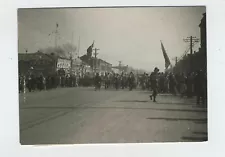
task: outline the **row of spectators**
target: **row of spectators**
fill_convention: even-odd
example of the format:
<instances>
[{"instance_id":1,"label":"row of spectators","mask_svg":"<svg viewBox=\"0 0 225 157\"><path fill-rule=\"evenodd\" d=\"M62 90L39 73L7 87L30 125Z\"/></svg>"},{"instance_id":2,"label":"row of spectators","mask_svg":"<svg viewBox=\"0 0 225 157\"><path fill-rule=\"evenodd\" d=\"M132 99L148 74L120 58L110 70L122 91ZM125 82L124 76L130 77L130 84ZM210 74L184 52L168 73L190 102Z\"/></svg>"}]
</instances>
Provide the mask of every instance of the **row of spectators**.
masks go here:
<instances>
[{"instance_id":1,"label":"row of spectators","mask_svg":"<svg viewBox=\"0 0 225 157\"><path fill-rule=\"evenodd\" d=\"M19 92L22 92L27 88L29 92L35 91L37 90L41 91L44 90L48 90L53 89L59 87L74 87L78 86L79 82L79 77L77 77L74 75L59 76L55 75L44 76L42 75L36 76L31 74L26 76L20 75L19 76Z\"/></svg>"}]
</instances>

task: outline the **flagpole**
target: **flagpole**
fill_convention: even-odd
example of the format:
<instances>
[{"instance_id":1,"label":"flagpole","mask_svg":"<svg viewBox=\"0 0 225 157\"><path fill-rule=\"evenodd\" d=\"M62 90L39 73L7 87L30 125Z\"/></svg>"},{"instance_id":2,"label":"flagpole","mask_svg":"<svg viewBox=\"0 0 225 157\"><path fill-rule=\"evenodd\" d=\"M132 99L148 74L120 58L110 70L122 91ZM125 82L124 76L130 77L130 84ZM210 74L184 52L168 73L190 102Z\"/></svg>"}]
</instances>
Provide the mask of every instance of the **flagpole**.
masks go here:
<instances>
[{"instance_id":1,"label":"flagpole","mask_svg":"<svg viewBox=\"0 0 225 157\"><path fill-rule=\"evenodd\" d=\"M78 57L79 57L80 45L80 37L79 35L78 44Z\"/></svg>"},{"instance_id":2,"label":"flagpole","mask_svg":"<svg viewBox=\"0 0 225 157\"><path fill-rule=\"evenodd\" d=\"M163 54L165 61L166 68L165 71L168 69L167 62L172 70L172 77L175 82L175 86L174 89L177 96L178 92L176 85L177 85L177 81L174 75L173 67L170 61L165 49L163 45L161 40L160 40L163 53Z\"/></svg>"}]
</instances>

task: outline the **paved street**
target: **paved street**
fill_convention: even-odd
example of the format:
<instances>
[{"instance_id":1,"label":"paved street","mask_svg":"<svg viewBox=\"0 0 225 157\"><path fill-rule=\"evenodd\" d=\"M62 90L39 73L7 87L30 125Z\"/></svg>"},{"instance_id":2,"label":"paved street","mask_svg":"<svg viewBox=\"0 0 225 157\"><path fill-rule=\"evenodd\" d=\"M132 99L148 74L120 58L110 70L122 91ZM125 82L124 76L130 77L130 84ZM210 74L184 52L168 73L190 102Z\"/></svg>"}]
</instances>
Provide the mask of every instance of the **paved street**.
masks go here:
<instances>
[{"instance_id":1,"label":"paved street","mask_svg":"<svg viewBox=\"0 0 225 157\"><path fill-rule=\"evenodd\" d=\"M202 141L207 140L207 112L205 108L195 106L195 99L189 99L177 97L169 95L160 95L157 100L159 102L155 103L149 101L148 92L140 91L129 91L125 90L116 91L112 89L108 91L103 90L99 91L95 91L91 88L64 88L50 91L46 91L26 94L26 99L24 99L24 94L20 94L20 126L21 144L73 144L96 143L109 143L158 142Z\"/></svg>"}]
</instances>

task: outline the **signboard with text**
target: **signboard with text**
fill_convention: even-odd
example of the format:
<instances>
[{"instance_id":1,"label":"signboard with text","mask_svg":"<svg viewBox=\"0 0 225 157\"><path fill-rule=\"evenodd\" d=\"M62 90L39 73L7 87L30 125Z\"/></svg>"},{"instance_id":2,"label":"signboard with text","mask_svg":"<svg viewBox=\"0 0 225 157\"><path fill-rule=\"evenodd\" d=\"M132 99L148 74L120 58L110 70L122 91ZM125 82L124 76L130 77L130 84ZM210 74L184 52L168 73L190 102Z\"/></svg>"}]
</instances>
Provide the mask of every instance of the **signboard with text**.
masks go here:
<instances>
[{"instance_id":1,"label":"signboard with text","mask_svg":"<svg viewBox=\"0 0 225 157\"><path fill-rule=\"evenodd\" d=\"M71 67L71 61L67 59L63 59L59 58L57 62L57 68L60 69L70 69Z\"/></svg>"}]
</instances>

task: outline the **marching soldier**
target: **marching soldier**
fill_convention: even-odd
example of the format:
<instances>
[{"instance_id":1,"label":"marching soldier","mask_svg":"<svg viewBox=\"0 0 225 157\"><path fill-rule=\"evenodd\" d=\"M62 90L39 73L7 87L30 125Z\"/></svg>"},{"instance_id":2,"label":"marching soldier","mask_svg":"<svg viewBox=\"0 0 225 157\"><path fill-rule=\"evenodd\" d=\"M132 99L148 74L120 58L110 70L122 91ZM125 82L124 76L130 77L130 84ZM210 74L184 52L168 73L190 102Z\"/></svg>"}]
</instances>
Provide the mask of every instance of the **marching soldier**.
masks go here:
<instances>
[{"instance_id":1,"label":"marching soldier","mask_svg":"<svg viewBox=\"0 0 225 157\"><path fill-rule=\"evenodd\" d=\"M202 104L205 104L206 94L206 89L207 81L206 77L205 77L203 72L200 70L196 73L198 74L195 76L195 88L197 96L197 102L195 102L199 105L200 103L200 99L202 102Z\"/></svg>"},{"instance_id":2,"label":"marching soldier","mask_svg":"<svg viewBox=\"0 0 225 157\"><path fill-rule=\"evenodd\" d=\"M96 73L96 75L94 79L95 85L95 92L98 88L100 91L101 85L101 76L100 78L99 73Z\"/></svg>"},{"instance_id":3,"label":"marching soldier","mask_svg":"<svg viewBox=\"0 0 225 157\"><path fill-rule=\"evenodd\" d=\"M129 90L131 91L133 88L134 84L134 80L135 80L134 76L132 72L131 71L128 79Z\"/></svg>"},{"instance_id":4,"label":"marching soldier","mask_svg":"<svg viewBox=\"0 0 225 157\"><path fill-rule=\"evenodd\" d=\"M150 95L150 96L151 101L153 96L153 102L156 102L156 98L158 91L157 93L158 85L158 75L159 69L157 67L153 70L155 71L151 74L150 82L151 80L151 87L153 91L152 95Z\"/></svg>"}]
</instances>

